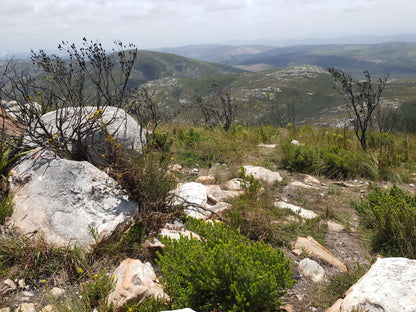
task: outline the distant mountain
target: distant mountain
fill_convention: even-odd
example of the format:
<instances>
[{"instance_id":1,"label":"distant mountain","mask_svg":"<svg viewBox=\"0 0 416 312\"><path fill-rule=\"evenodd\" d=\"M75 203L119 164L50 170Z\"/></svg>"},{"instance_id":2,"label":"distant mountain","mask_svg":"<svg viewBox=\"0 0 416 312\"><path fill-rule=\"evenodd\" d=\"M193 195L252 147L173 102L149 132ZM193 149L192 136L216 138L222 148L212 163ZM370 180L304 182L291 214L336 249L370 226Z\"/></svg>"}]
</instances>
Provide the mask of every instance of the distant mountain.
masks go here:
<instances>
[{"instance_id":1,"label":"distant mountain","mask_svg":"<svg viewBox=\"0 0 416 312\"><path fill-rule=\"evenodd\" d=\"M416 77L416 42L389 42L376 44L347 44L305 45L282 47L260 46L256 45L232 46L211 45L207 46L189 46L172 49L176 53L200 59L207 59L211 61L229 65L243 69L253 71L309 64L325 68L330 67L336 67L350 73L357 78L361 77L365 69L378 76L384 76L388 74L395 78L403 78Z\"/></svg>"},{"instance_id":2,"label":"distant mountain","mask_svg":"<svg viewBox=\"0 0 416 312\"><path fill-rule=\"evenodd\" d=\"M208 44L202 45L193 45L178 47L171 47L156 49L154 50L162 52L171 53L183 56L209 62L222 63L226 63L231 57L241 55L254 55L262 53L277 47L273 46L253 45L238 45L234 46L230 45Z\"/></svg>"}]
</instances>

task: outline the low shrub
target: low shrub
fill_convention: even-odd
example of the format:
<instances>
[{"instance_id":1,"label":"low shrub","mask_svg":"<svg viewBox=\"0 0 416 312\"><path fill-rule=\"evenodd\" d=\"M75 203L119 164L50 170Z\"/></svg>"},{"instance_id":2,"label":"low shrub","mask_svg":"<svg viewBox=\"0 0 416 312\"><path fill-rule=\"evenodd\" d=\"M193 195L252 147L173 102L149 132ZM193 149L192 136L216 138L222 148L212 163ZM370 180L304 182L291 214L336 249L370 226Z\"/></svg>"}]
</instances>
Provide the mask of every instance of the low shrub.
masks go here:
<instances>
[{"instance_id":1,"label":"low shrub","mask_svg":"<svg viewBox=\"0 0 416 312\"><path fill-rule=\"evenodd\" d=\"M401 256L416 259L416 202L415 198L407 194L397 186L393 186L390 190L383 190L377 187L367 196L367 200L363 200L359 203L355 204L355 209L360 219L360 224L364 227L374 232L372 239L372 245L375 252L379 252L387 256Z\"/></svg>"},{"instance_id":2,"label":"low shrub","mask_svg":"<svg viewBox=\"0 0 416 312\"><path fill-rule=\"evenodd\" d=\"M377 161L372 158L370 154L366 154L361 152L356 152L343 149L338 146L332 146L328 148L320 147L309 145L295 145L287 142L282 145L282 150L284 155L282 161L283 166L290 171L294 171L318 175L324 175L330 178L342 179L360 176L374 179L378 179L378 168Z\"/></svg>"},{"instance_id":3,"label":"low shrub","mask_svg":"<svg viewBox=\"0 0 416 312\"><path fill-rule=\"evenodd\" d=\"M261 242L252 242L240 234L233 231L229 227L222 224L212 224L196 221L190 221L188 226L200 236L201 240L193 238L182 237L178 240L171 240L167 238L160 238L167 247L157 261L160 267L167 293L171 296L174 307L190 307L199 311L275 311L280 305L279 298L287 288L293 285L289 263L280 250L275 250Z\"/></svg>"}]
</instances>

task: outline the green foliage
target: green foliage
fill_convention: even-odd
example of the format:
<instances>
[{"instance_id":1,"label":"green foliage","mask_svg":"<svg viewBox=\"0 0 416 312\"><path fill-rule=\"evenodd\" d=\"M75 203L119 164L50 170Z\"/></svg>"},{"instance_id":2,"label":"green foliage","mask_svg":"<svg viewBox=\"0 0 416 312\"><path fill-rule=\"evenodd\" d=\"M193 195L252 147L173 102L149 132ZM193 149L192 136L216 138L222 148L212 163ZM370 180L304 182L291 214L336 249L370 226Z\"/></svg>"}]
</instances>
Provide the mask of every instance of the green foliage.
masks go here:
<instances>
[{"instance_id":1,"label":"green foliage","mask_svg":"<svg viewBox=\"0 0 416 312\"><path fill-rule=\"evenodd\" d=\"M363 200L355 205L355 210L359 216L361 225L374 232L372 239L372 245L374 250L388 256L401 256L411 258L416 258L416 202L415 198L407 194L397 186L393 186L390 190L383 190L377 187L368 195L367 200Z\"/></svg>"},{"instance_id":2,"label":"green foliage","mask_svg":"<svg viewBox=\"0 0 416 312\"><path fill-rule=\"evenodd\" d=\"M191 229L199 234L201 241L184 237L179 240L172 240L165 238L161 238L166 248L157 261L161 269L166 290L177 307L190 307L199 311L211 311L217 309L227 311L274 311L280 306L279 297L284 293L285 289L292 286L294 281L290 279L291 273L288 261L280 250L275 250L261 242L251 242L242 235L232 231L230 227L219 224L212 225L201 221L193 221L190 225Z\"/></svg>"},{"instance_id":3,"label":"green foliage","mask_svg":"<svg viewBox=\"0 0 416 312\"><path fill-rule=\"evenodd\" d=\"M192 128L191 127L188 131L184 131L181 127L178 131L177 137L180 144L188 148L194 148L198 142L202 140L201 135L196 131Z\"/></svg>"},{"instance_id":4,"label":"green foliage","mask_svg":"<svg viewBox=\"0 0 416 312\"><path fill-rule=\"evenodd\" d=\"M348 272L336 274L329 277L329 284L322 289L316 294L315 299L319 301L321 306L327 307L331 305L338 299L343 297L346 291L362 277L368 270L368 266L360 265L358 262L353 270Z\"/></svg>"},{"instance_id":5,"label":"green foliage","mask_svg":"<svg viewBox=\"0 0 416 312\"><path fill-rule=\"evenodd\" d=\"M10 196L5 196L7 197L0 198L0 225L4 223L7 217L11 216L11 215L13 211L13 206L12 197Z\"/></svg>"},{"instance_id":6,"label":"green foliage","mask_svg":"<svg viewBox=\"0 0 416 312\"><path fill-rule=\"evenodd\" d=\"M320 147L313 145L295 145L287 142L282 145L283 156L282 163L287 170L320 175L324 175L330 178L345 179L360 176L374 179L378 179L378 169L376 161L368 154L361 152L356 152L343 149L337 146L332 146L328 148Z\"/></svg>"},{"instance_id":7,"label":"green foliage","mask_svg":"<svg viewBox=\"0 0 416 312\"><path fill-rule=\"evenodd\" d=\"M148 297L141 301L139 305L136 303L128 304L123 307L125 311L132 312L152 312L166 310L170 310L171 306L166 301L166 299L156 298L152 297Z\"/></svg>"},{"instance_id":8,"label":"green foliage","mask_svg":"<svg viewBox=\"0 0 416 312\"><path fill-rule=\"evenodd\" d=\"M107 306L107 298L113 289L115 285L114 284L114 279L103 269L100 274L96 274L90 282L85 285L81 293L83 302L85 307L91 311L95 308L99 308L99 312L113 311L113 309Z\"/></svg>"},{"instance_id":9,"label":"green foliage","mask_svg":"<svg viewBox=\"0 0 416 312\"><path fill-rule=\"evenodd\" d=\"M70 278L76 278L79 276L78 271L79 268L86 267L84 253L81 249L77 248L52 246L39 237L34 237L30 238L26 236L21 236L12 231L5 232L0 241L0 276L6 276L10 278L18 278L43 279L48 277L57 272L61 272Z\"/></svg>"},{"instance_id":10,"label":"green foliage","mask_svg":"<svg viewBox=\"0 0 416 312\"><path fill-rule=\"evenodd\" d=\"M81 293L79 296L78 292L71 289L65 292L62 298L55 298L52 294L48 293L48 298L50 302L54 307L54 312L88 312L92 311L105 312L114 312L113 304L108 305L108 296L114 288L114 281L113 277L108 275L105 269L103 269L100 274L96 274L86 283L81 288Z\"/></svg>"}]
</instances>

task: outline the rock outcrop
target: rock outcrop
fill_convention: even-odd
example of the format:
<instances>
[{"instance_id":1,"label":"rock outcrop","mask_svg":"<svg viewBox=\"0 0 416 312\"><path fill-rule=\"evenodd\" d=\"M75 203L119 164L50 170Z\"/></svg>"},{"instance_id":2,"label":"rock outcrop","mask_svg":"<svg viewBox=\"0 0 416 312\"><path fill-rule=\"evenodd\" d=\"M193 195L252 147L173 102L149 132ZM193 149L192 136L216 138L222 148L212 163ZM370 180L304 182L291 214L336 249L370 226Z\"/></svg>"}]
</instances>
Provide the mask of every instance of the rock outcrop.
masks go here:
<instances>
[{"instance_id":1,"label":"rock outcrop","mask_svg":"<svg viewBox=\"0 0 416 312\"><path fill-rule=\"evenodd\" d=\"M339 312L362 311L377 312L392 311L411 312L415 311L416 303L416 260L411 260L404 258L379 258L365 275L347 291L345 298L337 302L338 303L326 311L331 312Z\"/></svg>"},{"instance_id":2,"label":"rock outcrop","mask_svg":"<svg viewBox=\"0 0 416 312\"><path fill-rule=\"evenodd\" d=\"M141 150L146 142L144 131L134 119L122 109L114 107L106 107L102 113L96 114L96 107L88 106L83 108L68 107L57 111L51 111L42 116L41 119L45 126L51 134L63 135L69 141L69 147L74 154L80 148L79 144L85 149L92 163L96 165L106 165L106 160L101 156L107 154L108 150L106 139L108 133L118 140L126 150ZM81 142L70 141L74 139L75 129L87 132L85 136L81 138ZM58 132L57 119L61 120L63 132ZM90 124L86 123L91 116L96 116ZM79 125L81 119L83 127ZM42 133L40 128L37 132ZM102 123L105 127L101 127Z\"/></svg>"},{"instance_id":3,"label":"rock outcrop","mask_svg":"<svg viewBox=\"0 0 416 312\"><path fill-rule=\"evenodd\" d=\"M21 160L19 164L11 170L10 189L13 194L14 210L8 224L12 224L19 232L26 234L39 232L49 242L60 246L75 245L89 245L108 237L117 229L126 225L137 209L137 203L128 200L127 196L119 189L115 181L106 174L88 162L84 161L79 162L59 158L53 152L41 149L36 149Z\"/></svg>"}]
</instances>

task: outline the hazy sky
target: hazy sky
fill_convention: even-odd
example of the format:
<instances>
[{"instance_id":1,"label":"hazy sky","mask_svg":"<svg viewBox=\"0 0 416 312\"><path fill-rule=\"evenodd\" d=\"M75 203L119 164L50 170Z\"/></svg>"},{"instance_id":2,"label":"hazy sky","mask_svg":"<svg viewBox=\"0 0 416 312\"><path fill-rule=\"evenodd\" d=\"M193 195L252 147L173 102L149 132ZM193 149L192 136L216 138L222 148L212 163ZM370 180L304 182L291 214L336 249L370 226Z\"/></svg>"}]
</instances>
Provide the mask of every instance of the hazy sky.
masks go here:
<instances>
[{"instance_id":1,"label":"hazy sky","mask_svg":"<svg viewBox=\"0 0 416 312\"><path fill-rule=\"evenodd\" d=\"M79 42L84 35L89 39L101 41L106 45L117 39L126 42L133 42L140 48L152 48L204 43L219 43L231 40L251 40L266 39L271 40L338 37L361 34L372 35L385 35L403 33L416 33L416 0L0 0L0 54L11 52L27 52L31 49L54 49L60 41L65 40Z\"/></svg>"}]
</instances>

